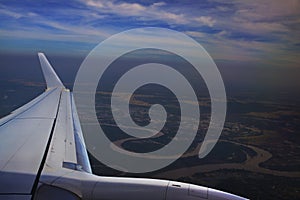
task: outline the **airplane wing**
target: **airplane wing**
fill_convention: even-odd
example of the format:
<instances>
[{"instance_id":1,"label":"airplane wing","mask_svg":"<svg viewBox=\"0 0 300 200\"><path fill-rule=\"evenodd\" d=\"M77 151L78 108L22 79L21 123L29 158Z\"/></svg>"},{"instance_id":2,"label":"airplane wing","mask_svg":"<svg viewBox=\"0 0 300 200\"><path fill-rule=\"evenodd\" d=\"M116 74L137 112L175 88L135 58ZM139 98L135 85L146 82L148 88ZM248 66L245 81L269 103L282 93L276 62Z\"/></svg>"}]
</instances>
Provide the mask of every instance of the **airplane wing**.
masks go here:
<instances>
[{"instance_id":1,"label":"airplane wing","mask_svg":"<svg viewBox=\"0 0 300 200\"><path fill-rule=\"evenodd\" d=\"M4 118L0 120L0 196L6 199L10 196L17 197L30 197L36 190L45 162L59 164L58 160L61 159L63 165L70 165L75 164L85 171L91 173L91 169L88 158L76 111L72 93L66 89L47 60L44 54L38 53L42 69L47 85L46 91L36 98Z\"/></svg>"},{"instance_id":2,"label":"airplane wing","mask_svg":"<svg viewBox=\"0 0 300 200\"><path fill-rule=\"evenodd\" d=\"M179 199L243 199L243 198L227 193L200 186L164 180L128 178L106 177L102 177L93 175L89 161L79 120L72 92L65 88L43 53L38 53L41 66L47 85L47 89L40 95L31 101L0 120L0 199L7 200L14 199L18 200L37 199L108 199L114 200L123 199L140 199L163 200L170 199L174 200Z\"/></svg>"}]
</instances>

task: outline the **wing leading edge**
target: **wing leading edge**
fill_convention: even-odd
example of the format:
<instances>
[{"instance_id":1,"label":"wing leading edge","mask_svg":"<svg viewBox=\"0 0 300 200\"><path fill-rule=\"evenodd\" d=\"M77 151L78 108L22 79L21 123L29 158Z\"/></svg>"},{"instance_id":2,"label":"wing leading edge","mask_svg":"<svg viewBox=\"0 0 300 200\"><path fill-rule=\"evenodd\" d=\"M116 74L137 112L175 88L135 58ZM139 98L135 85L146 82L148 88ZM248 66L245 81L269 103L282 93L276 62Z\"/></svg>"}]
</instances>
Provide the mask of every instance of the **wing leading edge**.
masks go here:
<instances>
[{"instance_id":1,"label":"wing leading edge","mask_svg":"<svg viewBox=\"0 0 300 200\"><path fill-rule=\"evenodd\" d=\"M195 185L164 180L133 178L102 177L91 174L91 169L77 112L72 92L65 88L43 53L38 53L41 66L47 85L47 90L39 96L27 104L18 109L6 117L0 120L0 199L93 199L122 200L126 199L135 200L190 200L213 199L245 199L238 196L209 188Z\"/></svg>"}]
</instances>

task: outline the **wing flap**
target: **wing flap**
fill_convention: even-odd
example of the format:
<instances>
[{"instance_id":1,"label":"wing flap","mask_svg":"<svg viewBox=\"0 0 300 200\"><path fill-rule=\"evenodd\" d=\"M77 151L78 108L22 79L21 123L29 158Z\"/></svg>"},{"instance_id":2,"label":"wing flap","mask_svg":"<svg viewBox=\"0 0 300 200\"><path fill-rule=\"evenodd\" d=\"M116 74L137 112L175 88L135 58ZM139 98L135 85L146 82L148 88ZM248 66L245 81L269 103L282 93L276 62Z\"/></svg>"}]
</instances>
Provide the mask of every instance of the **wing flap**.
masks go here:
<instances>
[{"instance_id":1,"label":"wing flap","mask_svg":"<svg viewBox=\"0 0 300 200\"><path fill-rule=\"evenodd\" d=\"M51 147L51 151L49 151L46 162L48 168L55 169L59 169L63 166L69 168L76 169L76 167L80 167L80 169L89 173L92 173L90 164L83 137L77 113L76 108L72 94L69 90L63 90L57 119L53 135L53 138L50 145Z\"/></svg>"},{"instance_id":2,"label":"wing flap","mask_svg":"<svg viewBox=\"0 0 300 200\"><path fill-rule=\"evenodd\" d=\"M74 130L74 134L76 145L76 149L77 161L79 165L81 165L83 170L89 173L92 173L92 171L89 159L87 152L81 127L74 99L73 94L71 94L72 98L71 97L72 103L72 111Z\"/></svg>"},{"instance_id":3,"label":"wing flap","mask_svg":"<svg viewBox=\"0 0 300 200\"><path fill-rule=\"evenodd\" d=\"M54 169L59 169L63 164L63 162L77 163L75 142L74 140L73 123L71 111L70 94L69 90L63 90L57 118L53 134L53 138L50 145L51 147L51 151L49 151L47 158L46 163Z\"/></svg>"}]
</instances>

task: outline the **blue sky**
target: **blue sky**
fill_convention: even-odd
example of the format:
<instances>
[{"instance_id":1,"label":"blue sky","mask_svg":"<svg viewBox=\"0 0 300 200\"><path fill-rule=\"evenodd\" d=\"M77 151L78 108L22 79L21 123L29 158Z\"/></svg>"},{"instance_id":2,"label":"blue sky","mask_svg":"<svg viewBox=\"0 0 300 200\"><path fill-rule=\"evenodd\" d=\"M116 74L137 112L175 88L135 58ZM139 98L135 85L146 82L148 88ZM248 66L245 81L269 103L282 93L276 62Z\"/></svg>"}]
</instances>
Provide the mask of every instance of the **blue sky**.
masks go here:
<instances>
[{"instance_id":1,"label":"blue sky","mask_svg":"<svg viewBox=\"0 0 300 200\"><path fill-rule=\"evenodd\" d=\"M205 47L214 59L222 61L291 66L292 67L300 67L300 59L298 59L300 52L300 0L289 0L285 1L279 0L253 0L249 1L241 0L230 0L224 1L218 0L188 1L162 1L158 0L132 1L73 0L69 1L31 1L27 0L21 1L10 0L8 1L0 1L0 51L8 53L33 53L40 51L64 54L86 54L97 44L113 34L133 28L150 26L168 28L182 32L192 37Z\"/></svg>"}]
</instances>

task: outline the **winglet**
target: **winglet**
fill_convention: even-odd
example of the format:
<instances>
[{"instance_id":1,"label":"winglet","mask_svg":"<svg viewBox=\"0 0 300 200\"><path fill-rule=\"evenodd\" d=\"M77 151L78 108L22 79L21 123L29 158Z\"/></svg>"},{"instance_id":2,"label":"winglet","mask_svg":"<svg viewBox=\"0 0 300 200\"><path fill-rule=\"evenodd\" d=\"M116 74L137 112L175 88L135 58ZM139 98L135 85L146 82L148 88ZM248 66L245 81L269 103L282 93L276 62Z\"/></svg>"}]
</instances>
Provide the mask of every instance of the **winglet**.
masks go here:
<instances>
[{"instance_id":1,"label":"winglet","mask_svg":"<svg viewBox=\"0 0 300 200\"><path fill-rule=\"evenodd\" d=\"M60 87L64 88L64 86L63 84L52 67L48 61L46 57L43 53L38 53L38 55L40 62L44 77L46 81L47 87L47 88Z\"/></svg>"}]
</instances>

